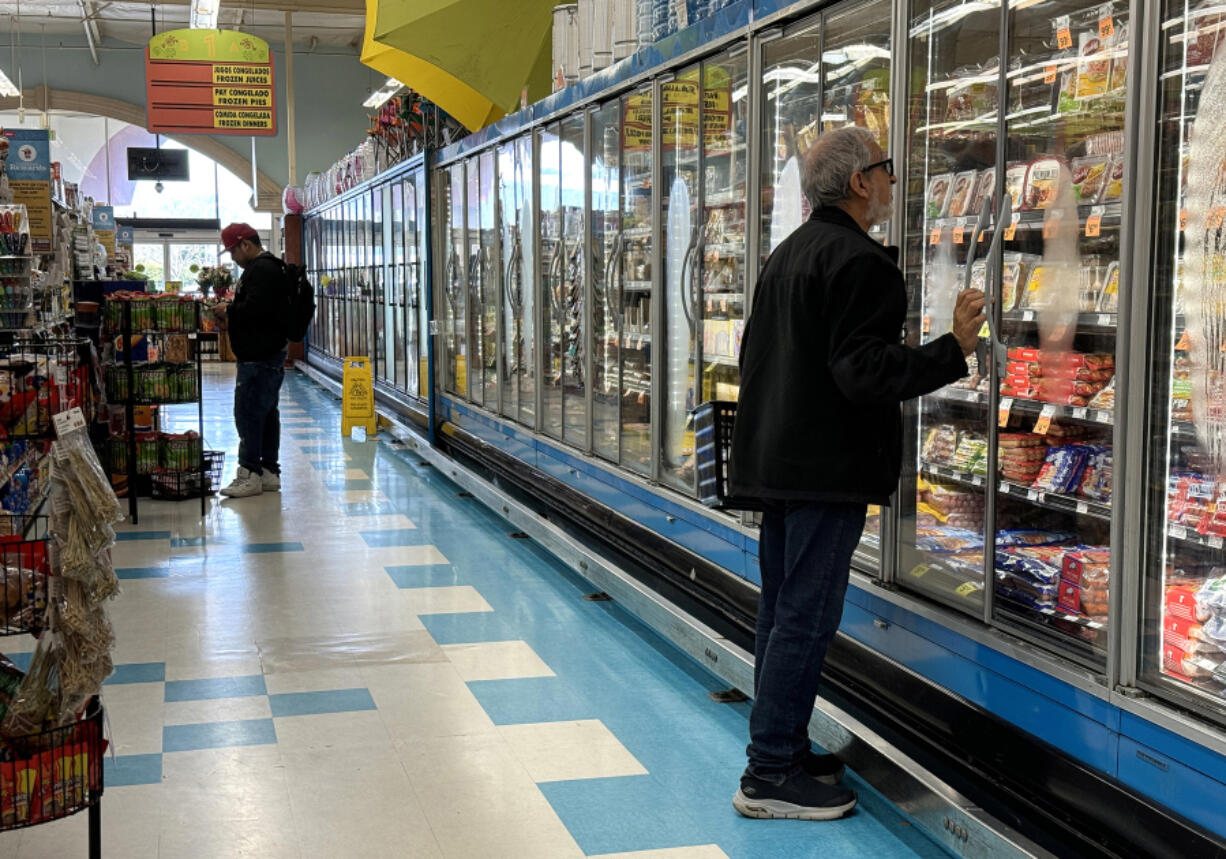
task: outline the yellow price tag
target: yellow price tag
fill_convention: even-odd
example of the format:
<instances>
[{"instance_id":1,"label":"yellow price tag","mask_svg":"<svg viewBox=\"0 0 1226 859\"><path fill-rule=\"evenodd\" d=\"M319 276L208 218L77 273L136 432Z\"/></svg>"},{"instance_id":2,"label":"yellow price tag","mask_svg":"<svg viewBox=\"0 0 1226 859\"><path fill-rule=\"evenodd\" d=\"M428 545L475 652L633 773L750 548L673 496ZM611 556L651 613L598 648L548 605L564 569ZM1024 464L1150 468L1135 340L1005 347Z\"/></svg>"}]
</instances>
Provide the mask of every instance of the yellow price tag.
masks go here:
<instances>
[{"instance_id":1,"label":"yellow price tag","mask_svg":"<svg viewBox=\"0 0 1226 859\"><path fill-rule=\"evenodd\" d=\"M1014 240L1019 222L1020 222L1020 213L1013 213L1010 224L1006 227L1003 236L1006 241L1010 241Z\"/></svg>"},{"instance_id":2,"label":"yellow price tag","mask_svg":"<svg viewBox=\"0 0 1226 859\"><path fill-rule=\"evenodd\" d=\"M1056 413L1056 407L1050 404L1044 406L1034 426L1033 433L1040 435L1046 435L1050 428L1051 422Z\"/></svg>"},{"instance_id":3,"label":"yellow price tag","mask_svg":"<svg viewBox=\"0 0 1226 859\"><path fill-rule=\"evenodd\" d=\"M973 582L966 582L959 586L955 591L958 596L966 597L978 592L981 588L980 584Z\"/></svg>"},{"instance_id":4,"label":"yellow price tag","mask_svg":"<svg viewBox=\"0 0 1226 859\"><path fill-rule=\"evenodd\" d=\"M1056 82L1058 77L1058 66L1054 64L1046 66L1044 77L1044 84L1052 84Z\"/></svg>"},{"instance_id":5,"label":"yellow price tag","mask_svg":"<svg viewBox=\"0 0 1226 859\"><path fill-rule=\"evenodd\" d=\"M1212 230L1221 228L1226 217L1226 207L1219 206L1210 210L1206 219L1207 228Z\"/></svg>"},{"instance_id":6,"label":"yellow price tag","mask_svg":"<svg viewBox=\"0 0 1226 859\"><path fill-rule=\"evenodd\" d=\"M1099 237L1101 234L1101 224L1104 211L1103 207L1096 206L1091 209L1091 212L1087 219L1085 227L1085 236L1089 238Z\"/></svg>"},{"instance_id":7,"label":"yellow price tag","mask_svg":"<svg viewBox=\"0 0 1226 859\"><path fill-rule=\"evenodd\" d=\"M931 570L931 566L926 564L919 564L910 570L910 575L917 578L921 578Z\"/></svg>"},{"instance_id":8,"label":"yellow price tag","mask_svg":"<svg viewBox=\"0 0 1226 859\"><path fill-rule=\"evenodd\" d=\"M1062 16L1055 19L1055 24L1057 32L1057 45L1059 50L1066 50L1071 48L1073 43L1071 33L1069 16Z\"/></svg>"},{"instance_id":9,"label":"yellow price tag","mask_svg":"<svg viewBox=\"0 0 1226 859\"><path fill-rule=\"evenodd\" d=\"M1113 21L1113 17L1109 11L1106 11L1098 21L1098 30L1100 39L1106 39L1112 37L1115 33Z\"/></svg>"}]
</instances>

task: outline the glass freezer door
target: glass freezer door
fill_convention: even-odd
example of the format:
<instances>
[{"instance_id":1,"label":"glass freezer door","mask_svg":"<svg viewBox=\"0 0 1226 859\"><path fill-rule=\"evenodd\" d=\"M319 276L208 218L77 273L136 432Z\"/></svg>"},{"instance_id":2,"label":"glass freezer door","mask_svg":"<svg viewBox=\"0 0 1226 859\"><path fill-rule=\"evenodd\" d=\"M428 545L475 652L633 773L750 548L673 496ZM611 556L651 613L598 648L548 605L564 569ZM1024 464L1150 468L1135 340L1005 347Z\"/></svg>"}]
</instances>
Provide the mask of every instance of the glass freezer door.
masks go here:
<instances>
[{"instance_id":1,"label":"glass freezer door","mask_svg":"<svg viewBox=\"0 0 1226 859\"><path fill-rule=\"evenodd\" d=\"M620 460L619 427L621 368L619 341L623 325L618 288L620 272L620 175L622 127L620 102L612 101L592 113L591 207L593 260L590 270L593 281L594 368L593 389L593 447L597 455L615 463Z\"/></svg>"},{"instance_id":2,"label":"glass freezer door","mask_svg":"<svg viewBox=\"0 0 1226 859\"><path fill-rule=\"evenodd\" d=\"M501 278L496 220L495 151L489 148L479 156L481 180L480 201L480 278L478 291L481 303L481 323L483 401L488 409L497 410L499 406L498 339Z\"/></svg>"},{"instance_id":3,"label":"glass freezer door","mask_svg":"<svg viewBox=\"0 0 1226 859\"><path fill-rule=\"evenodd\" d=\"M1219 2L1177 3L1170 0L1161 4L1160 89L1156 182L1154 191L1155 259L1152 291L1148 446L1149 498L1144 521L1153 524L1148 535L1140 664L1145 687L1190 709L1214 714L1226 722L1226 516L1226 310L1226 189L1222 169L1222 144L1226 131L1226 6Z\"/></svg>"},{"instance_id":4,"label":"glass freezer door","mask_svg":"<svg viewBox=\"0 0 1226 859\"><path fill-rule=\"evenodd\" d=\"M522 276L522 221L523 207L519 195L523 187L517 167L516 142L512 141L498 147L498 220L500 236L503 301L503 317L502 414L514 420L518 420L519 407L518 370L523 357L521 319L523 287Z\"/></svg>"},{"instance_id":5,"label":"glass freezer door","mask_svg":"<svg viewBox=\"0 0 1226 859\"><path fill-rule=\"evenodd\" d=\"M483 403L484 387L484 303L482 298L484 259L481 235L481 168L478 158L473 157L466 162L466 178L465 267L466 274L468 319L467 340L469 345L468 378L467 398L476 403Z\"/></svg>"},{"instance_id":6,"label":"glass freezer door","mask_svg":"<svg viewBox=\"0 0 1226 859\"><path fill-rule=\"evenodd\" d=\"M652 323L652 299L653 169L652 128L653 98L651 89L647 89L622 98L621 229L618 267L614 269L619 307L621 376L620 383L620 424L622 465L642 475L648 475L651 469Z\"/></svg>"},{"instance_id":7,"label":"glass freezer door","mask_svg":"<svg viewBox=\"0 0 1226 859\"><path fill-rule=\"evenodd\" d=\"M443 237L446 260L440 271L440 301L443 324L440 341L443 345L443 387L450 393L461 396L467 395L466 278L466 252L464 234L465 184L463 163L456 163L445 172L439 184L442 213L446 232Z\"/></svg>"},{"instance_id":8,"label":"glass freezer door","mask_svg":"<svg viewBox=\"0 0 1226 859\"><path fill-rule=\"evenodd\" d=\"M562 439L563 313L564 246L562 241L561 164L561 145L558 126L553 126L537 131L539 204L540 220L539 231L540 287L538 293L543 318L542 345L544 363L541 380L543 411L539 429L555 438Z\"/></svg>"},{"instance_id":9,"label":"glass freezer door","mask_svg":"<svg viewBox=\"0 0 1226 859\"><path fill-rule=\"evenodd\" d=\"M585 116L579 113L562 121L561 162L561 185L564 253L563 282L558 311L561 317L563 331L562 352L564 403L564 441L579 448L586 448L588 436L586 358L588 347L585 322L585 292L592 264L585 227L586 194L588 173L585 140Z\"/></svg>"}]
</instances>

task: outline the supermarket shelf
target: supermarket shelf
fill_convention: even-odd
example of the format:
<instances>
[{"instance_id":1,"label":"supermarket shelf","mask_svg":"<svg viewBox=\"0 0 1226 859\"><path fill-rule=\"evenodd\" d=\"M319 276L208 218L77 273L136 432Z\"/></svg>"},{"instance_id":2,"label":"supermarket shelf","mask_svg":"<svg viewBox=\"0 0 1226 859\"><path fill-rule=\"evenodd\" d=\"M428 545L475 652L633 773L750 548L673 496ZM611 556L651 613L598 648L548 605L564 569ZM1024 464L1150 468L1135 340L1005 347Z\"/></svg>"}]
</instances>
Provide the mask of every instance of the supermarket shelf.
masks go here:
<instances>
[{"instance_id":1,"label":"supermarket shelf","mask_svg":"<svg viewBox=\"0 0 1226 859\"><path fill-rule=\"evenodd\" d=\"M1184 526L1169 524L1167 530L1169 536L1178 541L1203 548L1221 551L1226 544L1226 540L1219 536L1213 535L1202 535L1194 530L1190 530Z\"/></svg>"},{"instance_id":2,"label":"supermarket shelf","mask_svg":"<svg viewBox=\"0 0 1226 859\"><path fill-rule=\"evenodd\" d=\"M742 301L746 298L743 292L703 292L703 300L714 301L724 300L727 301Z\"/></svg>"},{"instance_id":3,"label":"supermarket shelf","mask_svg":"<svg viewBox=\"0 0 1226 859\"><path fill-rule=\"evenodd\" d=\"M969 389L946 387L925 396L927 398L986 406L988 405L988 393Z\"/></svg>"},{"instance_id":4,"label":"supermarket shelf","mask_svg":"<svg viewBox=\"0 0 1226 859\"><path fill-rule=\"evenodd\" d=\"M1114 426L1114 414L1112 410L1054 404L1040 401L1014 398L1010 412L1038 415L1046 408L1051 408L1054 412L1053 417L1067 420L1104 426ZM986 407L988 403L988 395L983 392L953 388L944 388L925 397L946 401L972 404Z\"/></svg>"},{"instance_id":5,"label":"supermarket shelf","mask_svg":"<svg viewBox=\"0 0 1226 859\"><path fill-rule=\"evenodd\" d=\"M1005 595L997 593L995 598L1010 608L1024 614L1038 614L1048 619L1066 622L1094 630L1103 630L1107 625L1084 616L1069 614L1060 609L1046 608L1038 608L1016 601Z\"/></svg>"},{"instance_id":6,"label":"supermarket shelf","mask_svg":"<svg viewBox=\"0 0 1226 859\"><path fill-rule=\"evenodd\" d=\"M1115 330L1118 326L1118 313L1083 312L1078 314L1078 329L1098 328ZM1038 310L1014 310L1002 313L1002 321L1006 323L1025 324L1037 324Z\"/></svg>"},{"instance_id":7,"label":"supermarket shelf","mask_svg":"<svg viewBox=\"0 0 1226 859\"><path fill-rule=\"evenodd\" d=\"M746 245L742 242L738 243L734 242L724 242L722 243L704 243L702 246L703 253L715 253L739 256L744 254Z\"/></svg>"},{"instance_id":8,"label":"supermarket shelf","mask_svg":"<svg viewBox=\"0 0 1226 859\"><path fill-rule=\"evenodd\" d=\"M914 236L922 235L926 237L930 235L932 230L937 227L950 230L963 225L965 232L965 239L968 243L977 221L977 217L967 216L946 216L941 218L927 219L922 233L913 233ZM1102 226L1118 226L1122 217L1122 202L1110 202L1101 204L1078 204L1078 221L1083 224L1096 206L1102 209ZM1043 227L1046 210L1025 210L1017 213L1019 229L1033 229ZM986 227L989 232L995 229L996 224L994 220Z\"/></svg>"},{"instance_id":9,"label":"supermarket shelf","mask_svg":"<svg viewBox=\"0 0 1226 859\"><path fill-rule=\"evenodd\" d=\"M1110 505L1057 493L1050 493L1002 480L998 488L999 494L1023 500L1033 505L1060 512L1093 517L1108 522L1112 519ZM922 468L923 475L950 481L973 488L982 489L986 484L986 476L963 472L948 467L925 463Z\"/></svg>"},{"instance_id":10,"label":"supermarket shelf","mask_svg":"<svg viewBox=\"0 0 1226 859\"><path fill-rule=\"evenodd\" d=\"M711 364L728 367L739 368L739 363L738 359L726 356L712 355L707 355L703 354L703 360L704 364Z\"/></svg>"}]
</instances>

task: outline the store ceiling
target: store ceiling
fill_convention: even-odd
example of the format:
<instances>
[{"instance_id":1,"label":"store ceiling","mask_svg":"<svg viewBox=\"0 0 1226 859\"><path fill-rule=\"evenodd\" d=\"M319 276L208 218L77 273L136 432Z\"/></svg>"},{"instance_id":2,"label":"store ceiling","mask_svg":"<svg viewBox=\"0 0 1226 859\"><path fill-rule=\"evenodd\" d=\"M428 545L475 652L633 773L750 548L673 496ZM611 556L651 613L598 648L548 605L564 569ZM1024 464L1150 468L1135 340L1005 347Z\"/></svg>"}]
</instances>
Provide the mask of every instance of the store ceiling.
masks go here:
<instances>
[{"instance_id":1,"label":"store ceiling","mask_svg":"<svg viewBox=\"0 0 1226 859\"><path fill-rule=\"evenodd\" d=\"M154 8L158 31L188 27L190 0L164 0L155 4L98 0L0 0L0 20L12 39L19 22L22 42L28 46L39 46L43 33L50 37L84 36L87 23L92 27L95 43L107 38L142 46L152 34L150 10ZM245 0L241 4L222 1L218 25L227 29L238 29L277 44L284 42L285 11L293 11L294 42L299 49L342 48L356 51L362 44L365 0Z\"/></svg>"}]
</instances>

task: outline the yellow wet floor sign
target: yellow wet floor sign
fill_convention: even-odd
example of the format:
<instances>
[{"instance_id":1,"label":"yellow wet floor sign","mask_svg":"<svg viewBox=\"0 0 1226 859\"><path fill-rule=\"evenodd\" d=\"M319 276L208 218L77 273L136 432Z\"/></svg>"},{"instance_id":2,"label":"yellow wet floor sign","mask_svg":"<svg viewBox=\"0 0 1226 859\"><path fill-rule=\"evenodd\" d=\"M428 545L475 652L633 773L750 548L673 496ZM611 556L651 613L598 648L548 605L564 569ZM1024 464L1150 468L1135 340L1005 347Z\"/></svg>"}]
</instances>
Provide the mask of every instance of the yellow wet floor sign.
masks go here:
<instances>
[{"instance_id":1,"label":"yellow wet floor sign","mask_svg":"<svg viewBox=\"0 0 1226 859\"><path fill-rule=\"evenodd\" d=\"M343 375L343 407L342 434L348 436L354 426L364 426L368 435L374 435L377 429L371 364L368 357L345 357Z\"/></svg>"}]
</instances>

